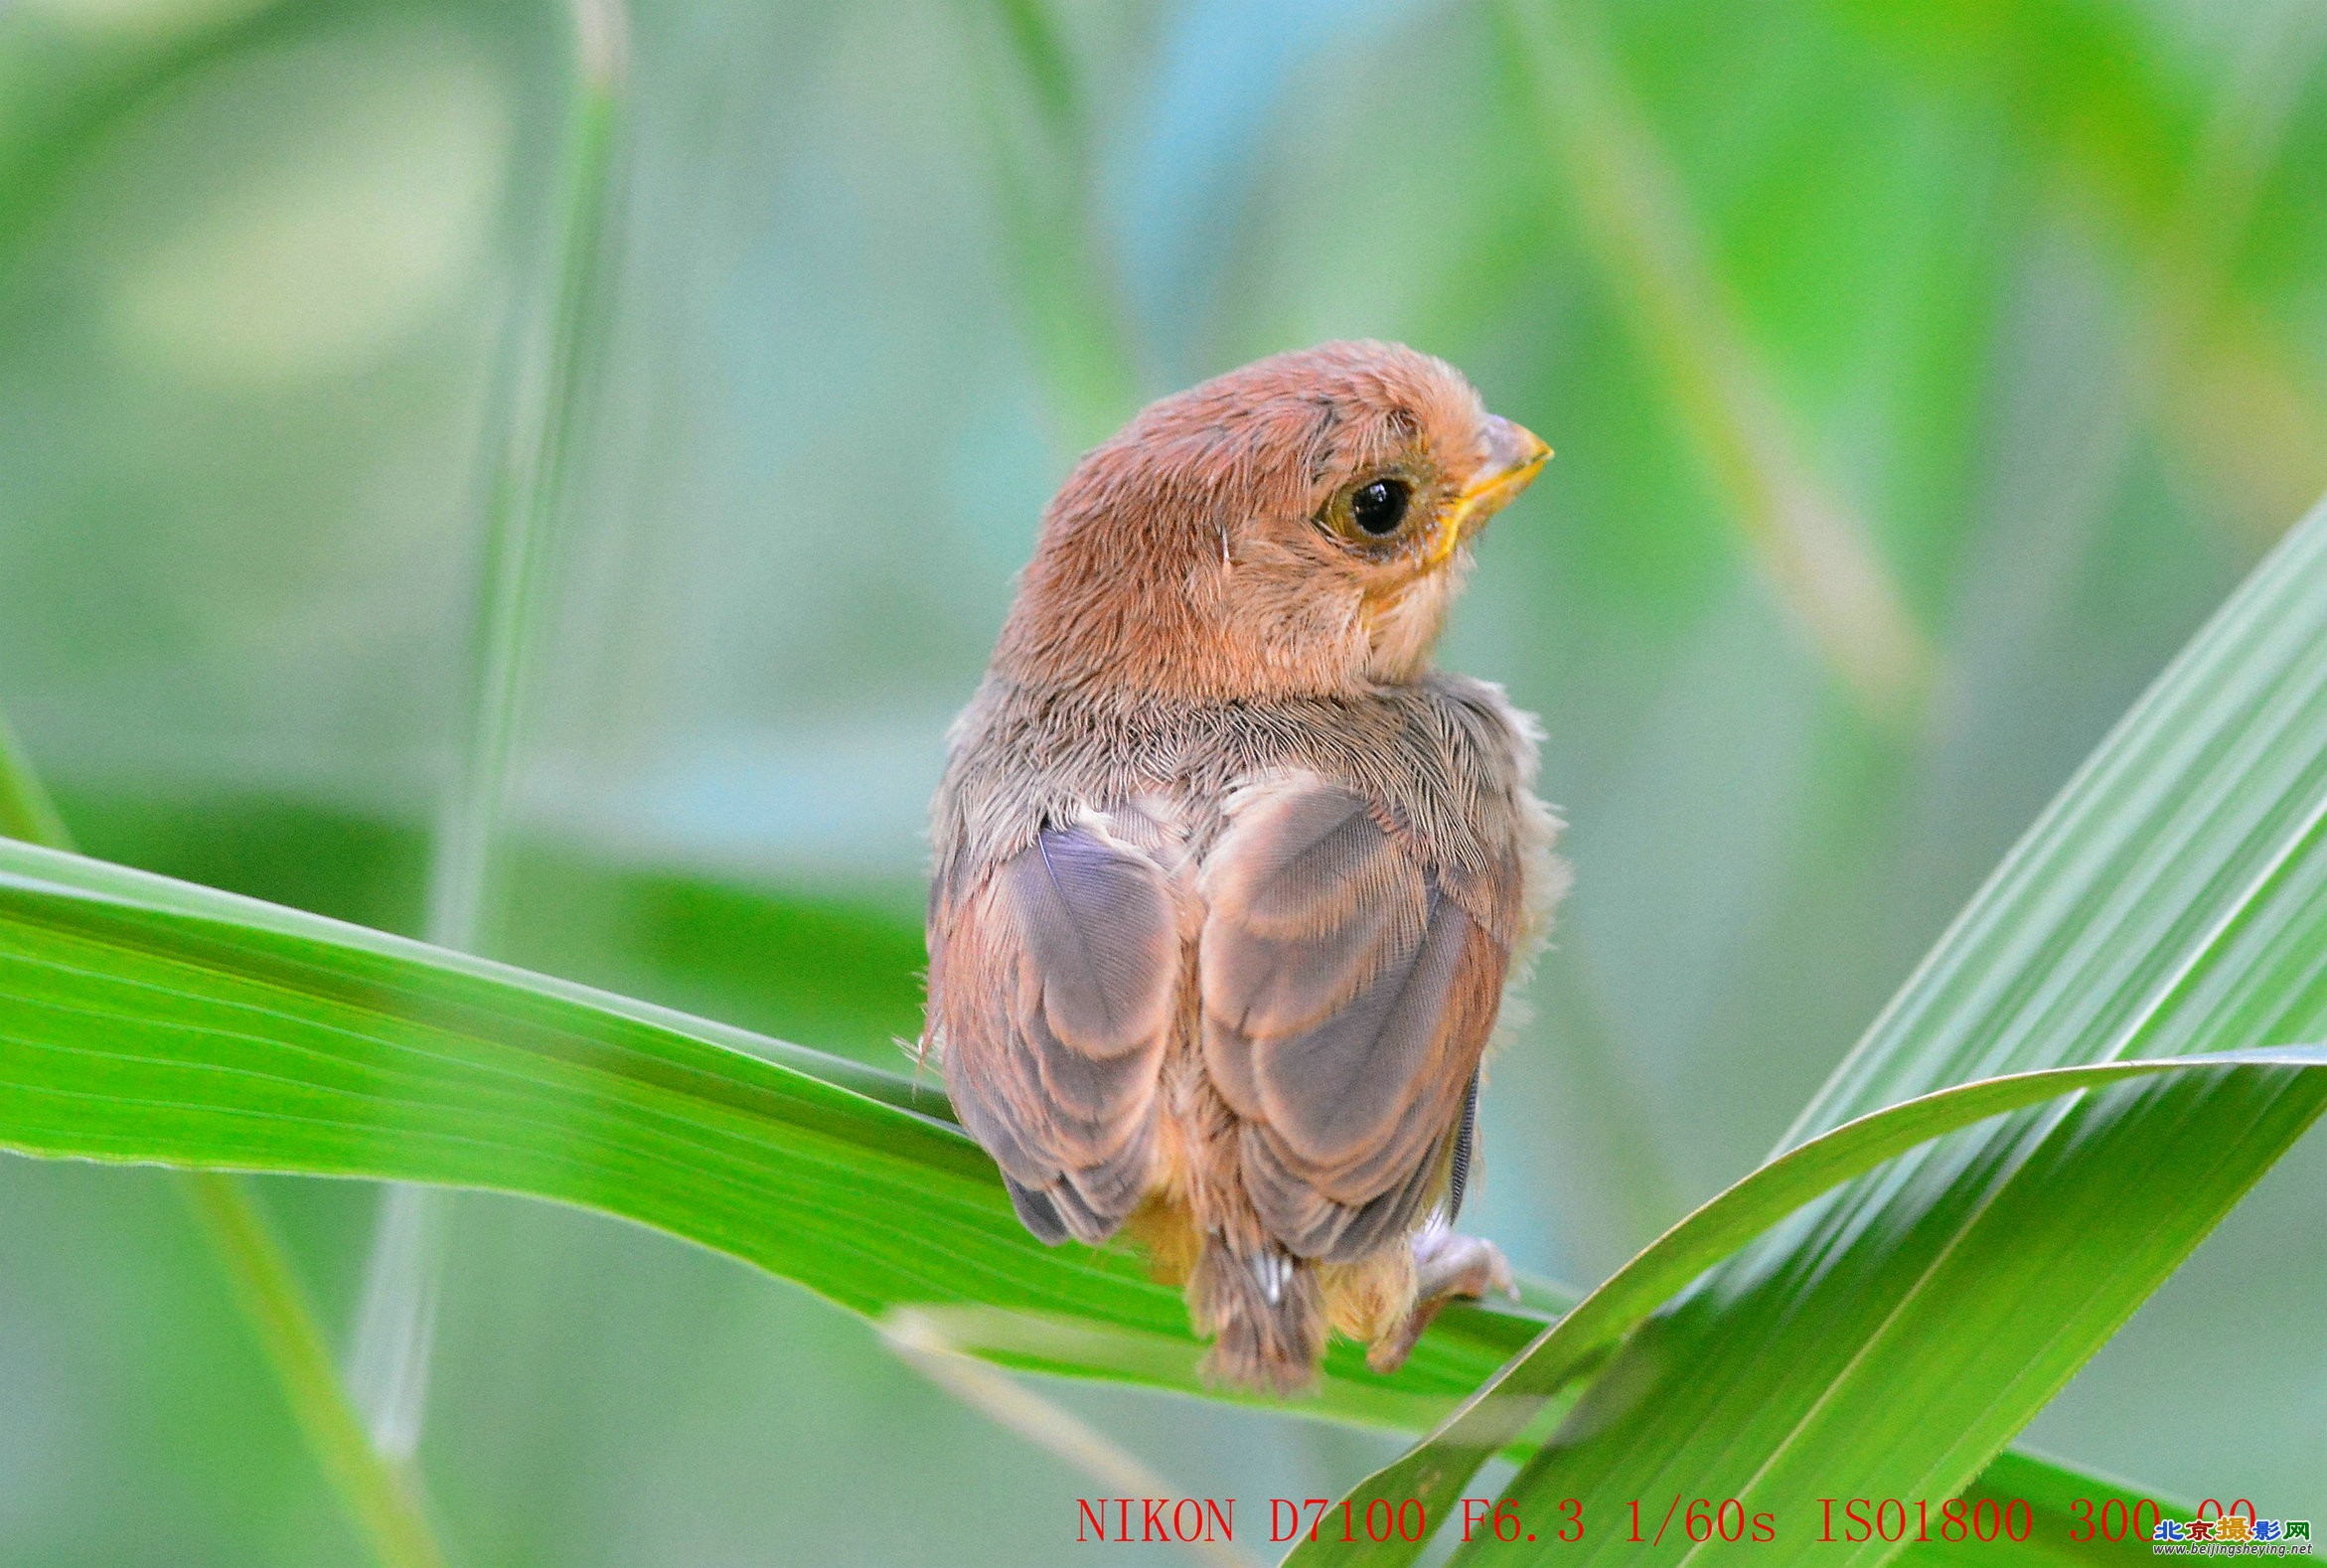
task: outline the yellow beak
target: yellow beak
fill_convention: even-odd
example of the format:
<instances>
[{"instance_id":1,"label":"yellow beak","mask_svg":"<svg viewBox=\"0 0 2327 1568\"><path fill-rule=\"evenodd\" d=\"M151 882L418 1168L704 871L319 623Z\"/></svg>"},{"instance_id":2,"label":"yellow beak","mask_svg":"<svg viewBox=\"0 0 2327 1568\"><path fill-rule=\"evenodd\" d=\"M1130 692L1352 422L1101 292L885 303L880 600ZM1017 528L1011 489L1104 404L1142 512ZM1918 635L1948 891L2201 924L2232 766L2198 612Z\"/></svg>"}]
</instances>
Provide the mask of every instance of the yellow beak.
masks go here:
<instances>
[{"instance_id":1,"label":"yellow beak","mask_svg":"<svg viewBox=\"0 0 2327 1568\"><path fill-rule=\"evenodd\" d=\"M1487 421L1487 463L1445 511L1432 553L1434 562L1446 559L1462 542L1474 535L1486 520L1509 503L1532 482L1553 454L1551 448L1524 426L1492 414Z\"/></svg>"}]
</instances>

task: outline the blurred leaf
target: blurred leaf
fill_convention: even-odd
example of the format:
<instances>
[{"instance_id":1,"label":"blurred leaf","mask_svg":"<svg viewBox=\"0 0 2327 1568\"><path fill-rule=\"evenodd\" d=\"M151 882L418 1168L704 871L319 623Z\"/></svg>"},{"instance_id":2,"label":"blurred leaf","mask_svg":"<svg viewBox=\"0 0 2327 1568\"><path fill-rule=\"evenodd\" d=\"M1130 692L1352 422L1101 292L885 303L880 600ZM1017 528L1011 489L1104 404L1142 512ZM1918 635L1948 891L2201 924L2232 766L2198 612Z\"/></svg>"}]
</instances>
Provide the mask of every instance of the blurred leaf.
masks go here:
<instances>
[{"instance_id":1,"label":"blurred leaf","mask_svg":"<svg viewBox=\"0 0 2327 1568\"><path fill-rule=\"evenodd\" d=\"M2013 1115L1977 1137L1950 1138L1860 1180L1719 1267L1636 1330L1637 1315L1706 1258L1657 1256L1721 1210L1879 1109L1966 1079L2260 1046L2327 1028L2327 506L2321 507L2249 580L2133 710L2017 848L1799 1122L1800 1146L1670 1234L1540 1341L1453 1428L1362 1486L1354 1496L1455 1495L1474 1471L1484 1430L1517 1431L1620 1333L1632 1335L1509 1489L1522 1515L1545 1519L1568 1497L1603 1525L1586 1556L1620 1539L1606 1525L1634 1497L1738 1497L1749 1513L1772 1511L1799 1549L1820 1496L1946 1497L1956 1493L2169 1274L2327 1104L2320 1076L2252 1070L2192 1074ZM1480 1541L1461 1561L1514 1555ZM1873 1562L1889 1551L1879 1539L1850 1556ZM1699 1551L1676 1540L1663 1561Z\"/></svg>"},{"instance_id":2,"label":"blurred leaf","mask_svg":"<svg viewBox=\"0 0 2327 1568\"><path fill-rule=\"evenodd\" d=\"M84 156L123 120L205 67L266 38L283 36L298 24L287 14L295 8L265 5L230 7L198 28L130 42L128 47L89 49L86 40L58 36L18 12L0 14L11 33L0 37L0 256L7 255L68 192Z\"/></svg>"},{"instance_id":3,"label":"blurred leaf","mask_svg":"<svg viewBox=\"0 0 2327 1568\"><path fill-rule=\"evenodd\" d=\"M615 231L622 122L629 100L628 22L624 0L567 0L572 92L558 165L559 189L538 296L511 318L494 414L499 442L474 580L476 603L468 649L461 766L433 842L425 927L430 942L471 949L491 925L507 799L526 706L553 590L558 535L577 493L576 449L585 431L609 323L604 273Z\"/></svg>"},{"instance_id":4,"label":"blurred leaf","mask_svg":"<svg viewBox=\"0 0 2327 1568\"><path fill-rule=\"evenodd\" d=\"M788 1038L816 1040L820 1047L872 1065L898 1067L906 1060L904 1044L920 1034L925 950L917 908L868 897L755 887L666 868L613 865L572 848L520 841L509 871L510 904L524 916L511 922L499 950L509 961Z\"/></svg>"},{"instance_id":5,"label":"blurred leaf","mask_svg":"<svg viewBox=\"0 0 2327 1568\"><path fill-rule=\"evenodd\" d=\"M2000 118L2011 128L2003 144L2040 179L2065 173L2079 198L2078 209L2127 261L2142 323L2132 340L2140 401L2154 401L2165 432L2226 503L2230 517L2254 534L2271 538L2327 477L2327 397L2288 347L2288 332L2236 291L2230 265L2254 217L2257 191L2279 158L2288 118L2321 48L2322 27L2316 6L2255 7L2240 21L2247 35L2219 84L2195 79L2143 9L2099 0L1983 1L1821 0L1929 86Z\"/></svg>"},{"instance_id":6,"label":"blurred leaf","mask_svg":"<svg viewBox=\"0 0 2327 1568\"><path fill-rule=\"evenodd\" d=\"M1923 79L1950 90L1976 92L2012 120L2021 140L2065 152L2095 192L2135 224L2160 225L2178 203L2203 116L2194 82L2172 71L2140 9L2102 0L1820 0L1821 7L1851 22Z\"/></svg>"},{"instance_id":7,"label":"blurred leaf","mask_svg":"<svg viewBox=\"0 0 2327 1568\"><path fill-rule=\"evenodd\" d=\"M1004 30L1028 86L1033 90L1046 120L1062 134L1079 135L1080 112L1073 66L1044 0L991 0L993 11Z\"/></svg>"},{"instance_id":8,"label":"blurred leaf","mask_svg":"<svg viewBox=\"0 0 2327 1568\"><path fill-rule=\"evenodd\" d=\"M1103 1431L1032 1388L961 1352L944 1329L910 1308L889 1315L882 1327L884 1340L903 1360L946 1391L997 1424L1045 1449L1073 1470L1094 1480L1107 1494L1144 1498L1185 1496L1187 1490L1165 1479ZM1253 1568L1254 1560L1227 1539L1215 1539L1207 1532L1187 1544L1194 1554L1229 1568Z\"/></svg>"},{"instance_id":9,"label":"blurred leaf","mask_svg":"<svg viewBox=\"0 0 2327 1568\"><path fill-rule=\"evenodd\" d=\"M2149 235L2135 277L2145 315L2146 392L2161 402L2165 427L2192 465L2213 484L2236 522L2266 539L2327 479L2327 402L2288 344L2288 333L2235 284L2234 260L2256 220L2261 189L2281 156L2305 84L2327 40L2327 22L2315 6L2281 7L2259 13L2223 82L2198 146L2184 199L2163 228Z\"/></svg>"},{"instance_id":10,"label":"blurred leaf","mask_svg":"<svg viewBox=\"0 0 2327 1568\"><path fill-rule=\"evenodd\" d=\"M257 1202L233 1176L210 1171L180 1172L184 1191L226 1269L239 1306L293 1407L301 1432L379 1561L388 1568L444 1568L447 1559L433 1536L408 1475L377 1453L334 1365L328 1341L282 1243Z\"/></svg>"},{"instance_id":11,"label":"blurred leaf","mask_svg":"<svg viewBox=\"0 0 2327 1568\"><path fill-rule=\"evenodd\" d=\"M924 957L916 887L847 889L759 885L686 869L612 860L590 845L513 833L505 898L518 917L506 922L495 949L506 961L786 1038L818 1040L820 1047L875 1065L895 1066L903 1059L899 1043L919 1034ZM415 933L420 926L428 843L415 824L333 804L238 792L94 789L65 780L58 788L81 846L91 857L384 930Z\"/></svg>"},{"instance_id":12,"label":"blurred leaf","mask_svg":"<svg viewBox=\"0 0 2327 1568\"><path fill-rule=\"evenodd\" d=\"M1178 1292L1150 1282L1128 1251L1040 1247L1015 1220L988 1158L949 1122L938 1090L796 1046L421 944L78 858L0 845L0 996L10 1004L0 1050L0 1143L28 1153L413 1180L524 1192L621 1214L743 1258L866 1316L919 1307L959 1345L1010 1363L1195 1390L1198 1353ZM1378 1424L1423 1427L1540 1329L1542 1318L1469 1308L1447 1313L1397 1378L1372 1375L1353 1346L1336 1349L1316 1414Z\"/></svg>"},{"instance_id":13,"label":"blurred leaf","mask_svg":"<svg viewBox=\"0 0 2327 1568\"><path fill-rule=\"evenodd\" d=\"M69 843L66 829L47 790L28 765L20 741L5 716L0 716L0 837L62 847Z\"/></svg>"},{"instance_id":14,"label":"blurred leaf","mask_svg":"<svg viewBox=\"0 0 2327 1568\"><path fill-rule=\"evenodd\" d=\"M1773 384L1711 267L1686 199L1590 30L1568 13L1570 0L1517 0L1503 8L1540 135L1565 180L1604 284L1621 305L1646 356L1655 361L1702 458L1729 500L1729 512L1777 596L1803 626L1853 697L1877 716L1897 721L1914 712L1930 675L1931 652L1863 525L1806 459Z\"/></svg>"},{"instance_id":15,"label":"blurred leaf","mask_svg":"<svg viewBox=\"0 0 2327 1568\"><path fill-rule=\"evenodd\" d=\"M1074 78L1074 67L1045 0L967 0L973 55L982 70L979 96L990 144L998 219L1019 306L1049 403L1069 450L1078 452L1112 432L1141 402L1131 331L1095 217L1092 139Z\"/></svg>"}]
</instances>

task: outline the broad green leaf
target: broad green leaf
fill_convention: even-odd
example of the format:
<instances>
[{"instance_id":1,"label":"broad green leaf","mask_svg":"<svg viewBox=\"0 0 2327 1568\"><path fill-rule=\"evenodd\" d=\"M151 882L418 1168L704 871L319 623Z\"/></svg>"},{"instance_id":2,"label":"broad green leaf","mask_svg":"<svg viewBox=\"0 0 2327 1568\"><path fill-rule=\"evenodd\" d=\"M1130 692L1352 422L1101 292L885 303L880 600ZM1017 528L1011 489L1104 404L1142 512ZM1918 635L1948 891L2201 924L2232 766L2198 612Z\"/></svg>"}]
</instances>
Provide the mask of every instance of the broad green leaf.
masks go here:
<instances>
[{"instance_id":1,"label":"broad green leaf","mask_svg":"<svg viewBox=\"0 0 2327 1568\"><path fill-rule=\"evenodd\" d=\"M2162 1074L2206 1078L2232 1071L2265 1081L2284 1079L2283 1068L2327 1069L2327 1047L2304 1045L2054 1068L2000 1076L1940 1090L1854 1120L1773 1160L1686 1217L1551 1327L1507 1374L1485 1385L1420 1448L1374 1476L1356 1496L1362 1508L1376 1498L1421 1502L1428 1518L1453 1516L1463 1489L1483 1463L1513 1442L1548 1402L1683 1286L1818 1196L1937 1138L2046 1101ZM1412 1562L1418 1542L1389 1541L1355 1546L1322 1537L1293 1553L1292 1562Z\"/></svg>"},{"instance_id":2,"label":"broad green leaf","mask_svg":"<svg viewBox=\"0 0 2327 1568\"><path fill-rule=\"evenodd\" d=\"M0 844L0 999L12 1004L0 1032L0 1086L28 1092L0 1097L0 1142L23 1152L360 1175L392 1174L514 1189L626 1215L749 1259L866 1313L907 1308L959 1349L1065 1372L1190 1388L1193 1353L1174 1298L1139 1280L1118 1255L1044 1251L1026 1240L937 1093L884 1072L643 1004L271 905L88 861ZM789 1247L765 1231L780 1209L771 1195L763 1218L734 1213L754 1181L782 1181L821 1114L871 1151L825 1148L813 1174L852 1159L880 1176L878 1221L911 1226L925 1189L928 1240L1000 1253L1009 1270L957 1279L951 1292L917 1286L877 1257L822 1256L814 1234ZM1526 1318L1467 1307L1448 1310L1405 1374L1387 1383L1339 1360L1315 1414L1419 1429L1573 1300L1552 1287L1529 1284ZM704 1146L729 1150L705 1175L740 1178L746 1190L690 1204L683 1170L629 1184L618 1172L585 1182L572 1168L577 1146L611 1127L632 1144L655 1109L674 1144L696 1116ZM394 1154L395 1129L448 1124L469 1148ZM472 1070L502 1074L496 1094L469 1119L458 1086ZM284 1108L337 1110L339 1126L267 1127ZM1077 1255L1101 1269L1099 1291L1061 1264ZM236 1075L271 1070L259 1094L237 1094ZM574 1106L597 1085L611 1103L586 1116ZM735 1133L735 1107L766 1119L757 1132ZM156 1091L144 1106L122 1105L137 1084ZM824 1218L845 1234L849 1198ZM541 1120L521 1123L529 1097Z\"/></svg>"},{"instance_id":3,"label":"broad green leaf","mask_svg":"<svg viewBox=\"0 0 2327 1568\"><path fill-rule=\"evenodd\" d=\"M1149 1281L1128 1251L1040 1247L1014 1219L988 1158L955 1127L935 1086L574 985L275 906L29 846L0 843L0 1147L39 1155L411 1180L524 1193L615 1213L738 1256L867 1316L914 1307L964 1348L1012 1364L1195 1390L1197 1353L1177 1292ZM1562 1302L1545 1297L1535 1312L1450 1311L1395 1379L1372 1374L1351 1346L1335 1351L1316 1415L1421 1429L1528 1339Z\"/></svg>"},{"instance_id":4,"label":"broad green leaf","mask_svg":"<svg viewBox=\"0 0 2327 1568\"><path fill-rule=\"evenodd\" d=\"M2031 1109L1924 1149L1855 1181L1712 1270L1630 1335L1509 1489L1520 1515L1547 1518L1570 1497L1596 1527L1573 1557L1883 1561L1899 1543L1817 1541L1819 1497L1952 1497L2193 1248L2327 1104L2321 1074L2250 1070L2184 1074ZM2140 702L1999 869L1805 1114L1794 1136L1810 1140L1885 1106L1966 1080L2061 1066L2227 1051L2319 1035L2327 1018L2327 508L2298 528ZM1782 1525L1777 1542L1629 1541L1629 1506L1732 1496ZM1475 1402L1522 1422L1581 1366L1570 1350L1605 1337L1561 1324ZM1353 1493L1398 1497L1411 1475L1458 1491L1473 1468L1460 1424ZM1479 1541L1458 1561L1526 1560L1522 1545Z\"/></svg>"}]
</instances>

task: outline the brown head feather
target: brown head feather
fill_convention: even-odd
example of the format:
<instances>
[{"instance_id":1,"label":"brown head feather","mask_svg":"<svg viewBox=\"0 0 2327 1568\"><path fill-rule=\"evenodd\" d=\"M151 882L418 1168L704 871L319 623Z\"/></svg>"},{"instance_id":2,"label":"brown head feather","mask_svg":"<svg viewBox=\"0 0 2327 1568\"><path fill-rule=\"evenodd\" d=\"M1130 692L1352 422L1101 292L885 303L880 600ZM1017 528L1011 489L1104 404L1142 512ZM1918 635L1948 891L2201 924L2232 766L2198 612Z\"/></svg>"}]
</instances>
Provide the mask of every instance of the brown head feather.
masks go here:
<instances>
[{"instance_id":1,"label":"brown head feather","mask_svg":"<svg viewBox=\"0 0 2327 1568\"><path fill-rule=\"evenodd\" d=\"M1050 506L994 662L999 673L1028 684L1099 684L1130 694L1207 701L1350 694L1421 675L1468 557L1463 542L1531 476L1544 450L1529 434L1486 412L1471 385L1447 363L1391 343L1342 342L1263 360L1152 404L1078 464ZM1377 481L1400 487L1401 526L1378 538L1351 521L1351 497Z\"/></svg>"}]
</instances>

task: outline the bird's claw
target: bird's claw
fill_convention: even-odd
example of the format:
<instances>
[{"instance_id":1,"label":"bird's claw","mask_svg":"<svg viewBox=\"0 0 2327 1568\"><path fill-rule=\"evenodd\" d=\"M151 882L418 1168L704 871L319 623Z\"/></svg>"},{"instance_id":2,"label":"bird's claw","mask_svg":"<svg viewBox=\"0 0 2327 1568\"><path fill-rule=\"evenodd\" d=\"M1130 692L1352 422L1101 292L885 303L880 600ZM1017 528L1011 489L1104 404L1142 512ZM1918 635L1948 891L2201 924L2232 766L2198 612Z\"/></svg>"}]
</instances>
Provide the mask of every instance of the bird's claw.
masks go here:
<instances>
[{"instance_id":1,"label":"bird's claw","mask_svg":"<svg viewBox=\"0 0 2327 1568\"><path fill-rule=\"evenodd\" d=\"M1457 1297L1476 1299L1495 1292L1517 1301L1518 1294L1510 1267L1497 1246L1483 1238L1464 1235L1442 1226L1429 1228L1413 1237L1417 1290L1416 1305L1401 1324L1369 1346L1367 1358L1371 1370L1386 1375L1402 1367L1419 1338L1448 1301Z\"/></svg>"}]
</instances>

